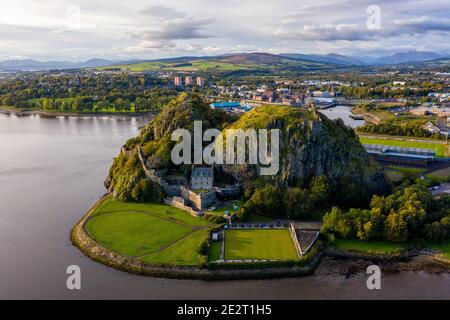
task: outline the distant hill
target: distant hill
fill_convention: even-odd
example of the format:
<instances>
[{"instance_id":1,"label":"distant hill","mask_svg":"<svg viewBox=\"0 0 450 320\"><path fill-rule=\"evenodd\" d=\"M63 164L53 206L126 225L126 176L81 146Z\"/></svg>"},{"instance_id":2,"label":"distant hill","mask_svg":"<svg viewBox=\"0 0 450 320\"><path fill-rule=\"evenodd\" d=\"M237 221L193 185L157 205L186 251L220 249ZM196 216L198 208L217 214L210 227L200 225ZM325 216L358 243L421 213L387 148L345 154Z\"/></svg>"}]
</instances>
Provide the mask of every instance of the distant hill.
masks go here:
<instances>
[{"instance_id":1,"label":"distant hill","mask_svg":"<svg viewBox=\"0 0 450 320\"><path fill-rule=\"evenodd\" d=\"M319 55L313 54L309 55L303 54L283 54L284 57L307 60L316 62L336 64L337 65L355 65L359 66L361 65L365 65L366 63L355 57L336 54Z\"/></svg>"},{"instance_id":2,"label":"distant hill","mask_svg":"<svg viewBox=\"0 0 450 320\"><path fill-rule=\"evenodd\" d=\"M242 64L264 64L268 65L279 64L287 61L285 59L290 59L283 56L273 54L265 53L244 53L240 54L229 55L222 58L218 57L219 60L223 62Z\"/></svg>"},{"instance_id":3,"label":"distant hill","mask_svg":"<svg viewBox=\"0 0 450 320\"><path fill-rule=\"evenodd\" d=\"M223 72L228 71L251 70L271 70L282 69L295 70L293 69L304 70L322 69L336 67L333 64L293 58L267 53L237 53L217 56L199 57L186 57L165 59L136 61L132 63L123 63L115 65L105 66L99 69L118 69L132 71L178 71L182 72L187 71L216 71Z\"/></svg>"},{"instance_id":4,"label":"distant hill","mask_svg":"<svg viewBox=\"0 0 450 320\"><path fill-rule=\"evenodd\" d=\"M23 59L19 60L8 60L0 62L0 71L38 71L55 70L59 70L70 69L99 67L113 64L118 62L114 61L101 59L92 59L87 61L81 62L55 61L49 61L43 62L31 59Z\"/></svg>"},{"instance_id":5,"label":"distant hill","mask_svg":"<svg viewBox=\"0 0 450 320\"><path fill-rule=\"evenodd\" d=\"M116 65L111 65L99 69L115 68L130 71L178 71L183 72L194 71L214 71L223 72L227 71L280 70L316 70L329 69L350 66L364 66L391 65L407 63L420 63L437 59L442 58L439 54L431 52L410 51L378 58L348 56L339 54L316 55L300 54L295 53L285 54L273 54L260 52L227 54L217 56L197 57L182 57L166 59L136 61L131 63L123 63Z\"/></svg>"},{"instance_id":6,"label":"distant hill","mask_svg":"<svg viewBox=\"0 0 450 320\"><path fill-rule=\"evenodd\" d=\"M406 52L402 52L398 53L388 56L384 56L367 62L376 65L390 65L407 63L418 62L422 62L429 61L437 59L442 58L442 56L436 53L432 52L410 51Z\"/></svg>"},{"instance_id":7,"label":"distant hill","mask_svg":"<svg viewBox=\"0 0 450 320\"><path fill-rule=\"evenodd\" d=\"M427 66L439 67L440 66L450 67L450 57L445 57L447 58L441 58L424 62L420 63Z\"/></svg>"},{"instance_id":8,"label":"distant hill","mask_svg":"<svg viewBox=\"0 0 450 320\"><path fill-rule=\"evenodd\" d=\"M421 63L446 58L434 52L408 51L377 58L363 56L357 57L331 53L324 55L295 53L283 54L272 54L263 52L226 54L215 56L190 56L150 60L136 60L123 62L101 59L93 59L82 62L56 61L48 61L44 62L30 59L0 61L0 71L39 71L90 68L96 68L101 70L110 69L118 69L126 71L186 71L216 71L220 72L246 70L318 70L349 66L362 66L391 65L409 63Z\"/></svg>"}]
</instances>

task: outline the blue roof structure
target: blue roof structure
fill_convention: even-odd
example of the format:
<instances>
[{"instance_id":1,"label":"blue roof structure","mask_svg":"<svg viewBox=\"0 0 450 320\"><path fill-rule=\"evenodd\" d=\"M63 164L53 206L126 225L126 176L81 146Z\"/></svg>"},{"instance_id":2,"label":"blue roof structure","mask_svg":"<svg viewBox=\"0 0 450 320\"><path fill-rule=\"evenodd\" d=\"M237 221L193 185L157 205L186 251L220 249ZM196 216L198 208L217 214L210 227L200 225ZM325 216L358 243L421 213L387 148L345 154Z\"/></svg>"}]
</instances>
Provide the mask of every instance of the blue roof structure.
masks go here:
<instances>
[{"instance_id":1,"label":"blue roof structure","mask_svg":"<svg viewBox=\"0 0 450 320\"><path fill-rule=\"evenodd\" d=\"M241 106L239 102L215 102L210 105L211 108L226 109L237 108L241 108Z\"/></svg>"}]
</instances>

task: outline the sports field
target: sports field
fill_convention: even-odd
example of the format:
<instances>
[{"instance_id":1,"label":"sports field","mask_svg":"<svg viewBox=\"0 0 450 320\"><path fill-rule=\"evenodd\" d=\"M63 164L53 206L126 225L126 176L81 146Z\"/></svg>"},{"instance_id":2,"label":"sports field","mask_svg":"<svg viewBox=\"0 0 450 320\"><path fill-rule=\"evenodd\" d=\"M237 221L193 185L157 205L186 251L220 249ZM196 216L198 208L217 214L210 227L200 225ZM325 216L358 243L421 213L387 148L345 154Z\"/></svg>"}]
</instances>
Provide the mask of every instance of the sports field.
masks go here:
<instances>
[{"instance_id":1,"label":"sports field","mask_svg":"<svg viewBox=\"0 0 450 320\"><path fill-rule=\"evenodd\" d=\"M109 250L116 252L129 257L136 257L147 263L182 265L198 265L200 261L198 250L201 242L207 235L208 230L214 225L200 218L195 218L185 211L162 204L152 204L130 203L114 200L110 197L106 197L96 209L91 218L87 221L85 228L90 237Z\"/></svg>"},{"instance_id":2,"label":"sports field","mask_svg":"<svg viewBox=\"0 0 450 320\"><path fill-rule=\"evenodd\" d=\"M366 144L393 146L403 147L410 148L419 148L430 149L436 151L436 157L443 157L448 156L447 151L447 147L444 143L429 141L413 141L393 139L376 138L368 137L360 137L361 143Z\"/></svg>"},{"instance_id":3,"label":"sports field","mask_svg":"<svg viewBox=\"0 0 450 320\"><path fill-rule=\"evenodd\" d=\"M285 229L279 230L269 229L271 230L227 230L225 240L225 260L296 260L298 257L292 240L289 231Z\"/></svg>"}]
</instances>

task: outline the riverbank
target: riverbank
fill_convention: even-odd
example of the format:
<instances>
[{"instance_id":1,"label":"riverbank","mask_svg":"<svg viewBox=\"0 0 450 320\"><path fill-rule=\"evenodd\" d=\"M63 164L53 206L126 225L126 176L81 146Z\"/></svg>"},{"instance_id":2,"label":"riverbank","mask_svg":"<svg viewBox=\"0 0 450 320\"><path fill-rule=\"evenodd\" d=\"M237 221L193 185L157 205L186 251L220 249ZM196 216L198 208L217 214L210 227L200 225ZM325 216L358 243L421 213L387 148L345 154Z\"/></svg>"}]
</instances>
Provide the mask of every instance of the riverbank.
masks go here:
<instances>
[{"instance_id":1,"label":"riverbank","mask_svg":"<svg viewBox=\"0 0 450 320\"><path fill-rule=\"evenodd\" d=\"M351 250L343 250L329 247L314 256L304 264L300 264L293 267L283 267L281 263L279 267L258 268L254 265L249 268L234 268L230 265L217 268L208 268L204 266L187 266L144 262L138 257L131 257L113 251L101 245L89 235L85 226L108 195L105 195L88 211L72 230L70 236L72 243L86 255L93 260L118 270L138 275L175 279L220 280L255 279L286 278L302 277L319 274L337 274L346 276L351 273L364 271L369 265L378 264L385 272L414 271L423 271L433 273L450 273L450 261L436 252L426 251L409 251L405 250L385 254L379 253L358 252ZM321 260L325 257L327 263L322 265Z\"/></svg>"},{"instance_id":2,"label":"riverbank","mask_svg":"<svg viewBox=\"0 0 450 320\"><path fill-rule=\"evenodd\" d=\"M82 113L74 112L54 112L39 110L31 110L29 109L23 110L15 108L0 107L0 113L5 114L9 114L19 116L25 116L38 115L47 118L65 117L86 118L90 118L94 117L105 118L105 117L110 118L152 118L157 115L160 111L144 112L115 112L111 113L103 112L80 112Z\"/></svg>"},{"instance_id":3,"label":"riverbank","mask_svg":"<svg viewBox=\"0 0 450 320\"><path fill-rule=\"evenodd\" d=\"M423 272L434 274L440 274L445 273L450 274L450 260L438 251L429 249L410 249L394 250L388 253L366 252L354 250L345 250L334 247L329 247L324 250L325 261L324 268L320 268L315 274L324 274L343 275L347 276L350 274L363 271L369 266L374 264L379 265L382 271L388 273L395 273L404 271Z\"/></svg>"},{"instance_id":4,"label":"riverbank","mask_svg":"<svg viewBox=\"0 0 450 320\"><path fill-rule=\"evenodd\" d=\"M220 268L208 269L204 267L166 265L162 264L153 264L143 261L137 257L126 256L111 250L101 245L90 236L86 228L87 224L97 210L107 198L106 194L91 208L75 226L71 232L70 238L73 244L83 252L87 256L93 260L121 271L124 271L132 274L175 279L225 280L250 279L289 278L306 276L312 274L322 258L322 254L318 254L305 264L300 266L288 267L252 269L238 268Z\"/></svg>"}]
</instances>

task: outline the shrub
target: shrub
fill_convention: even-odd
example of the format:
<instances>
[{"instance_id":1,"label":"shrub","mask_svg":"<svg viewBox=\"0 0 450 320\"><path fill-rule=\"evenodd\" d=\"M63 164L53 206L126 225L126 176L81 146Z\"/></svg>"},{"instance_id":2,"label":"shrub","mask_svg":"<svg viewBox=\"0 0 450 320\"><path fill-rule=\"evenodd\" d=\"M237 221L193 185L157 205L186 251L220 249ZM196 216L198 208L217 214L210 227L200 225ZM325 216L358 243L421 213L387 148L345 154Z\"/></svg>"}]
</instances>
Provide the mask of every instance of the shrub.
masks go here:
<instances>
[{"instance_id":1,"label":"shrub","mask_svg":"<svg viewBox=\"0 0 450 320\"><path fill-rule=\"evenodd\" d=\"M203 217L203 219L209 222L216 224L222 224L226 222L226 219L222 216L221 216L214 214L210 213L206 213Z\"/></svg>"}]
</instances>

